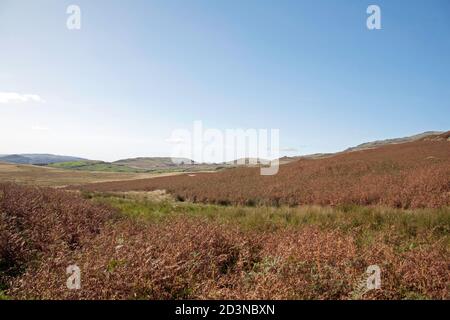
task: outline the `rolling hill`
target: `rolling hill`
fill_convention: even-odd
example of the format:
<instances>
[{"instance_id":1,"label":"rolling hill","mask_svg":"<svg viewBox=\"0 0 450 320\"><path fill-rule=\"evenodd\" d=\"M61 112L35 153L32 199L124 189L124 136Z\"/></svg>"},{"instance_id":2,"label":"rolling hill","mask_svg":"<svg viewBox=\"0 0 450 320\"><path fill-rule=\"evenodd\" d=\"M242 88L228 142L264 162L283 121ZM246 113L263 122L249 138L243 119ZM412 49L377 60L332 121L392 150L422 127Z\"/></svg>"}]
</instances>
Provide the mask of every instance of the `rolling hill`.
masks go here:
<instances>
[{"instance_id":1,"label":"rolling hill","mask_svg":"<svg viewBox=\"0 0 450 320\"><path fill-rule=\"evenodd\" d=\"M56 163L48 165L49 167L81 171L102 172L118 172L141 173L159 173L182 172L215 171L227 166L226 164L222 166L214 164L199 164L187 159L176 159L172 162L171 158L159 157L147 157L145 158L137 158L120 160L115 162L95 161L91 160L75 161Z\"/></svg>"},{"instance_id":2,"label":"rolling hill","mask_svg":"<svg viewBox=\"0 0 450 320\"><path fill-rule=\"evenodd\" d=\"M118 165L122 165L133 168L144 169L157 169L179 167L186 167L196 165L196 163L192 160L184 158L157 157L140 157L136 158L123 159L113 162L113 164Z\"/></svg>"},{"instance_id":3,"label":"rolling hill","mask_svg":"<svg viewBox=\"0 0 450 320\"><path fill-rule=\"evenodd\" d=\"M411 136L400 138L389 139L373 141L374 142L369 142L361 144L355 147L350 148L346 150L344 150L348 152L361 150L379 147L385 145L392 144L396 144L415 141L430 137L438 136L444 134L444 132L436 131L428 131L423 133Z\"/></svg>"},{"instance_id":4,"label":"rolling hill","mask_svg":"<svg viewBox=\"0 0 450 320\"><path fill-rule=\"evenodd\" d=\"M11 155L4 155L0 156L0 162L14 163L19 164L47 165L48 164L64 162L73 161L80 161L85 159L77 157L56 155L50 154L13 154Z\"/></svg>"},{"instance_id":5,"label":"rolling hill","mask_svg":"<svg viewBox=\"0 0 450 320\"><path fill-rule=\"evenodd\" d=\"M87 185L81 189L91 191L139 191L166 190L181 200L222 204L256 205L261 204L295 206L305 204L330 205L382 205L394 207L409 208L450 206L450 131L443 134L423 137L418 140L397 144L386 144L378 147L342 153L319 159L301 159L280 166L278 174L271 176L261 176L259 168L242 167L213 173L201 173L194 175L185 175L121 182L111 182Z\"/></svg>"},{"instance_id":6,"label":"rolling hill","mask_svg":"<svg viewBox=\"0 0 450 320\"><path fill-rule=\"evenodd\" d=\"M79 161L74 161L55 163L47 165L50 167L62 169L74 170L81 171L104 172L121 172L138 173L142 173L149 172L149 170L142 169L130 167L125 165L122 165L100 161L88 160L83 160Z\"/></svg>"},{"instance_id":7,"label":"rolling hill","mask_svg":"<svg viewBox=\"0 0 450 320\"><path fill-rule=\"evenodd\" d=\"M130 180L136 179L149 178L162 175L162 174L134 172L110 172L106 171L102 172L96 171L71 170L67 168L63 169L46 166L39 166L33 165L8 163L0 162L0 183L5 182L13 182L21 184L59 187L63 186L83 184L95 182Z\"/></svg>"},{"instance_id":8,"label":"rolling hill","mask_svg":"<svg viewBox=\"0 0 450 320\"><path fill-rule=\"evenodd\" d=\"M226 168L231 168L239 166L256 166L268 164L270 160L260 159L252 159L251 164L249 158L236 160L218 164L212 163L198 163L190 159L184 158L156 157L142 157L123 159L113 162L90 160L78 157L47 154L14 154L10 155L0 155L0 162L23 164L28 164L53 167L53 168L96 172L127 172L131 173L162 172L186 172L215 171ZM397 144L425 139L432 139L439 136L443 132L431 131L408 137L375 141L361 144L338 153L329 153L325 154L321 153L309 155L286 157L280 158L280 164L285 164L303 159L318 159L333 156L337 154L362 150L370 149L392 144Z\"/></svg>"}]
</instances>

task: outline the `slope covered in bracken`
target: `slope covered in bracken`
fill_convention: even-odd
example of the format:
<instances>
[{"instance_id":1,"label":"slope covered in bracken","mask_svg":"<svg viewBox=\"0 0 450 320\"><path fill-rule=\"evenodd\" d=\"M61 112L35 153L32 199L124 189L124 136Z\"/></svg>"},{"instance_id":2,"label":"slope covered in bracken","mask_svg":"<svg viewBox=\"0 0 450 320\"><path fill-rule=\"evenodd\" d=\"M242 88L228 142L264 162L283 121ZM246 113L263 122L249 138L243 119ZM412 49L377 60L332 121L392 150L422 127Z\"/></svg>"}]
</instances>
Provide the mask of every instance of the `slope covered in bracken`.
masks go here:
<instances>
[{"instance_id":1,"label":"slope covered in bracken","mask_svg":"<svg viewBox=\"0 0 450 320\"><path fill-rule=\"evenodd\" d=\"M352 229L309 225L295 227L245 230L237 224L222 224L200 216L170 215L156 222L134 219L105 205L96 203L69 192L0 183L0 294L15 299L356 299L430 299L449 299L449 258L446 236L448 213L435 213L442 218L421 224L411 215L402 223L383 225L384 215L379 212L376 226L368 223ZM366 268L375 263L382 271L382 287L378 290L364 291ZM66 267L76 264L81 270L81 289L68 290ZM365 216L370 223L372 214L369 209ZM362 236L369 231L370 237Z\"/></svg>"},{"instance_id":2,"label":"slope covered in bracken","mask_svg":"<svg viewBox=\"0 0 450 320\"><path fill-rule=\"evenodd\" d=\"M367 150L341 153L331 157L320 159L304 159L281 166L278 174L271 176L261 176L259 168L237 168L214 173L203 173L194 175L185 175L119 182L110 182L87 185L80 188L87 191L147 191L163 189L175 195L178 199L196 202L207 202L219 204L268 205L298 205L307 204L330 205L350 204L365 205L383 205L402 208L437 207L450 205L450 132L441 135L412 142L385 146Z\"/></svg>"}]
</instances>

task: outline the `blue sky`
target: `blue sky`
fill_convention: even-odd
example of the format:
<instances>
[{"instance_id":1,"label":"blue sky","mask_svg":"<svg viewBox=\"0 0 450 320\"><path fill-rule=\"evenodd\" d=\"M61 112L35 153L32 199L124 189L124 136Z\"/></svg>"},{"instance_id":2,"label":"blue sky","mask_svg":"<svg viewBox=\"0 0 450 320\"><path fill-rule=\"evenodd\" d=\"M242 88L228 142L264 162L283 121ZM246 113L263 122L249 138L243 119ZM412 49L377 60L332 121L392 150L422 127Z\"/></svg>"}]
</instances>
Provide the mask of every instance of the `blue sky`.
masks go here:
<instances>
[{"instance_id":1,"label":"blue sky","mask_svg":"<svg viewBox=\"0 0 450 320\"><path fill-rule=\"evenodd\" d=\"M39 152L74 155L103 160L116 160L124 157L169 155L173 146L167 140L176 128L192 128L193 121L200 120L208 128L280 128L281 148L297 150L283 153L288 155L338 151L366 141L410 135L429 130L450 130L450 2L446 0L419 1L337 0L302 1L236 0L188 0L132 1L96 0L46 1L0 0L0 154ZM66 28L66 7L71 4L79 5L82 13L81 30L71 31ZM382 17L382 29L369 31L366 26L366 8L371 4L380 5ZM20 101L2 97L18 94Z\"/></svg>"}]
</instances>

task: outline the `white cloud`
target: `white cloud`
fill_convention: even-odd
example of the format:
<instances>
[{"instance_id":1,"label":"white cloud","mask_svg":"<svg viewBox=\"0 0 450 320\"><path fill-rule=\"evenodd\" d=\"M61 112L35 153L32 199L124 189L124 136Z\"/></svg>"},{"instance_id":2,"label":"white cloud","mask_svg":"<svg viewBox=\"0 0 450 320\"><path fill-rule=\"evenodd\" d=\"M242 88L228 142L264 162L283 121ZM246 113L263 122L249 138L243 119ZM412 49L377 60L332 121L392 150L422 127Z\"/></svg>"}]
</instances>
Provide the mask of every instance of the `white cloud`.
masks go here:
<instances>
[{"instance_id":1,"label":"white cloud","mask_svg":"<svg viewBox=\"0 0 450 320\"><path fill-rule=\"evenodd\" d=\"M13 92L0 92L0 104L13 103L23 103L32 102L41 103L45 102L39 95L33 94L21 94Z\"/></svg>"}]
</instances>

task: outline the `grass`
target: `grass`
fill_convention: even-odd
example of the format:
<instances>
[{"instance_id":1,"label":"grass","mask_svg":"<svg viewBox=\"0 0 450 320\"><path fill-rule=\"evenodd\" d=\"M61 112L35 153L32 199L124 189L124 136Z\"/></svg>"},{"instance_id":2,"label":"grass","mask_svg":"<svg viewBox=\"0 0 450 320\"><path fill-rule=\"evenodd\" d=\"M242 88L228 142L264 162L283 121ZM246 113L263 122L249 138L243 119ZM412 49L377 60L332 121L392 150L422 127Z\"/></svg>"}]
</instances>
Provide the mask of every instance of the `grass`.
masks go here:
<instances>
[{"instance_id":1,"label":"grass","mask_svg":"<svg viewBox=\"0 0 450 320\"><path fill-rule=\"evenodd\" d=\"M155 166L154 168L140 168L122 164L111 163L100 161L85 160L83 161L79 161L65 162L49 164L48 167L67 170L97 172L106 172L129 173L152 173L156 174L161 173L176 173L206 171L216 171L224 168L219 166L209 165L204 165L181 167L173 166L175 167L159 167Z\"/></svg>"},{"instance_id":2,"label":"grass","mask_svg":"<svg viewBox=\"0 0 450 320\"><path fill-rule=\"evenodd\" d=\"M438 208L450 205L450 187L448 183L450 175L450 144L446 141L418 141L409 143L388 146L356 152L340 153L330 157L319 159L302 159L280 166L278 174L271 176L260 175L260 169L252 167L239 168L212 173L203 173L134 181L111 182L81 186L79 189L87 191L112 192L166 190L175 197L197 203L245 205L292 206L307 205L334 206L341 204L355 204L363 206L388 206L394 208L412 209L419 208Z\"/></svg>"},{"instance_id":3,"label":"grass","mask_svg":"<svg viewBox=\"0 0 450 320\"><path fill-rule=\"evenodd\" d=\"M29 299L326 299L448 299L449 209L398 210L379 207L341 206L337 207L254 207L207 205L176 201L162 191L100 194L96 193L81 193L84 199L75 193L62 190L33 188L10 184L0 184L0 259L13 268L0 270L0 283L7 283L8 287L0 287L1 298ZM380 267L383 285L380 290L366 292L361 290L361 281L365 280L367 267L374 264ZM64 281L67 277L65 267L75 262L83 271L82 290L67 290Z\"/></svg>"},{"instance_id":4,"label":"grass","mask_svg":"<svg viewBox=\"0 0 450 320\"><path fill-rule=\"evenodd\" d=\"M305 206L296 207L242 206L225 206L175 201L171 196L152 192L129 192L127 193L85 193L85 196L96 202L112 206L120 211L125 216L143 222L163 225L172 219L181 217L198 218L205 218L210 222L239 227L245 234L252 234L257 237L269 234L275 235L298 230L307 230L311 227L321 229L320 235L336 231L353 238L359 253L350 264L364 258L362 252L369 252L381 247L385 254L391 250L396 257L411 255L415 252L431 250L441 244L447 251L450 247L450 208L430 209L398 209L386 207L374 206L343 205L335 207ZM306 291L315 293L306 298L314 298L322 293L333 296L332 290L336 291L337 297L346 285L334 274L337 268L333 265L317 265L308 260L293 259L288 264L306 277L307 287ZM272 272L281 272L276 256L269 256L256 263L253 269L247 276L250 282L256 277L263 277ZM429 299L428 295L416 288L412 289L408 283L397 288L404 299ZM292 293L293 298L305 298L304 291L298 294ZM356 293L355 299L363 298ZM388 264L382 268L389 268Z\"/></svg>"},{"instance_id":5,"label":"grass","mask_svg":"<svg viewBox=\"0 0 450 320\"><path fill-rule=\"evenodd\" d=\"M68 162L56 163L48 165L50 167L62 169L66 169L84 171L112 172L140 173L151 172L148 170L142 169L129 167L124 165L120 165L98 161L91 161L80 161Z\"/></svg>"},{"instance_id":6,"label":"grass","mask_svg":"<svg viewBox=\"0 0 450 320\"><path fill-rule=\"evenodd\" d=\"M84 196L98 202L110 205L129 217L154 222L162 222L170 217L181 216L204 217L212 221L228 224L236 224L244 230L271 231L286 228L299 228L303 226L316 226L322 229L340 230L346 233L356 233L359 245L368 245L372 243L377 235L389 233L395 235L399 242L399 250L411 249L424 243L440 239L450 245L450 208L405 210L385 207L342 206L334 207L307 206L295 207L270 207L264 206L256 207L234 206L225 206L174 201L170 197L159 194L155 197L155 193L85 193Z\"/></svg>"},{"instance_id":7,"label":"grass","mask_svg":"<svg viewBox=\"0 0 450 320\"><path fill-rule=\"evenodd\" d=\"M149 173L117 172L94 172L46 167L40 166L0 163L0 182L12 182L20 184L59 187L70 185L79 185L91 183L113 181L133 180L137 179L152 178L158 176L174 174L176 173L161 173L157 172Z\"/></svg>"},{"instance_id":8,"label":"grass","mask_svg":"<svg viewBox=\"0 0 450 320\"><path fill-rule=\"evenodd\" d=\"M5 292L0 290L0 300L9 300L10 298L9 296L4 293Z\"/></svg>"}]
</instances>

